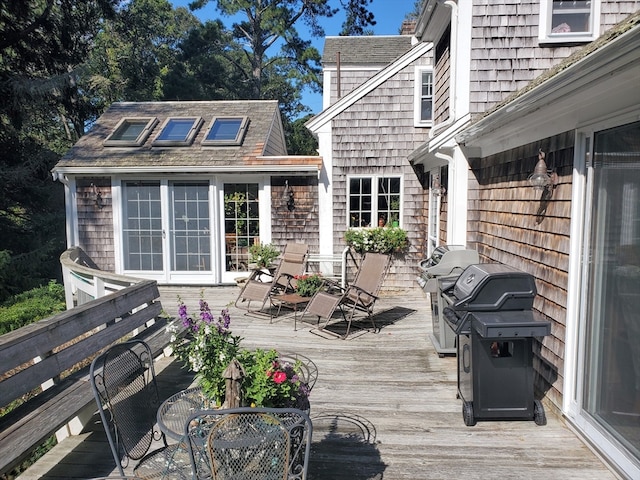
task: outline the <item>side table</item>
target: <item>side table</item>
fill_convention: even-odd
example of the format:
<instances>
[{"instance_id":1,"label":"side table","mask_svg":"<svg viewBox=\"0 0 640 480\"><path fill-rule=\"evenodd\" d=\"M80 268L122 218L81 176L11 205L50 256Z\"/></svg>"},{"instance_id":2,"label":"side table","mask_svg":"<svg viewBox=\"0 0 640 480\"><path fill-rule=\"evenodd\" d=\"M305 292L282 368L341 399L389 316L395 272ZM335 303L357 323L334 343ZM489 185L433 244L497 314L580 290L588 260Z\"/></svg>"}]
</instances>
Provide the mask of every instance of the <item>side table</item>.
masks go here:
<instances>
[{"instance_id":1,"label":"side table","mask_svg":"<svg viewBox=\"0 0 640 480\"><path fill-rule=\"evenodd\" d=\"M311 299L311 297L303 297L298 294L294 293L285 294L277 295L270 297L272 305L276 306L277 304L278 308L277 315L279 315L282 307L283 306L287 307L292 309L294 313L294 331L298 330L297 329L297 312L301 306L305 306Z\"/></svg>"}]
</instances>

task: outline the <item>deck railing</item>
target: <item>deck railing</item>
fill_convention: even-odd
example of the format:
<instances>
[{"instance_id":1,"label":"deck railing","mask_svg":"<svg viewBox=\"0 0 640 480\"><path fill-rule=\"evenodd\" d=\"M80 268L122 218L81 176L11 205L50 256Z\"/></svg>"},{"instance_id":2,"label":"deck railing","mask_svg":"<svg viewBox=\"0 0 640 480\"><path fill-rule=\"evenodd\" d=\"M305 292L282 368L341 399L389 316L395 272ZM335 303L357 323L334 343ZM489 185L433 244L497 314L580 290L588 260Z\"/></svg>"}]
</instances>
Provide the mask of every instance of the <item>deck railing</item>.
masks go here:
<instances>
[{"instance_id":1,"label":"deck railing","mask_svg":"<svg viewBox=\"0 0 640 480\"><path fill-rule=\"evenodd\" d=\"M65 298L67 309L84 304L94 299L99 298L143 281L145 279L111 273L100 270L86 253L79 247L71 247L61 254L60 260L62 267L63 278L65 290Z\"/></svg>"}]
</instances>

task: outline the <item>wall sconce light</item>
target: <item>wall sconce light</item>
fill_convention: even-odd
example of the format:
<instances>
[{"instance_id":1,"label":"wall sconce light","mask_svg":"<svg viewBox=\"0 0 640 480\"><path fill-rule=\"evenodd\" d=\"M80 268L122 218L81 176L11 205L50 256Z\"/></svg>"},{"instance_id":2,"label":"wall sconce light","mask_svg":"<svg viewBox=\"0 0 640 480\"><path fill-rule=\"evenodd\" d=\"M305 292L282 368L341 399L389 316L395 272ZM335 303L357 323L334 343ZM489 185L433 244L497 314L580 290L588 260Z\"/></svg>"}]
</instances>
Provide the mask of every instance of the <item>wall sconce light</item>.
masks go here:
<instances>
[{"instance_id":1,"label":"wall sconce light","mask_svg":"<svg viewBox=\"0 0 640 480\"><path fill-rule=\"evenodd\" d=\"M558 176L554 169L548 169L545 160L545 154L540 148L538 155L538 161L534 169L534 171L528 178L529 183L534 189L542 191L546 189L553 190L558 182Z\"/></svg>"},{"instance_id":2,"label":"wall sconce light","mask_svg":"<svg viewBox=\"0 0 640 480\"><path fill-rule=\"evenodd\" d=\"M440 175L434 175L432 179L431 192L436 196L442 196L446 193L446 189L441 185L440 180Z\"/></svg>"},{"instance_id":3,"label":"wall sconce light","mask_svg":"<svg viewBox=\"0 0 640 480\"><path fill-rule=\"evenodd\" d=\"M91 185L93 198L95 206L99 209L102 209L104 206L103 200L100 192L94 184L92 183Z\"/></svg>"},{"instance_id":4,"label":"wall sconce light","mask_svg":"<svg viewBox=\"0 0 640 480\"><path fill-rule=\"evenodd\" d=\"M289 211L293 211L295 208L295 201L294 194L293 190L289 187L288 181L289 180L285 181L285 188L283 194L282 200L286 203L286 206Z\"/></svg>"}]
</instances>

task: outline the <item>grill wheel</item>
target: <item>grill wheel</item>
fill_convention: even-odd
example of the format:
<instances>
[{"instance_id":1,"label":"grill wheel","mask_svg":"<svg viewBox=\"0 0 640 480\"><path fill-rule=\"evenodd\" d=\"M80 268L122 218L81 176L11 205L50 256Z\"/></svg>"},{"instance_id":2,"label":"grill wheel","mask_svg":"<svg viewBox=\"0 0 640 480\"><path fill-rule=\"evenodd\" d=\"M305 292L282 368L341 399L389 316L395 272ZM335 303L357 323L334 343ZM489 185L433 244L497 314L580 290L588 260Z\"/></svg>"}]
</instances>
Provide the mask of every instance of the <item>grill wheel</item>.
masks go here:
<instances>
[{"instance_id":1,"label":"grill wheel","mask_svg":"<svg viewBox=\"0 0 640 480\"><path fill-rule=\"evenodd\" d=\"M464 422L466 426L472 426L476 425L476 421L474 417L473 406L472 402L465 401L463 403L462 410Z\"/></svg>"}]
</instances>

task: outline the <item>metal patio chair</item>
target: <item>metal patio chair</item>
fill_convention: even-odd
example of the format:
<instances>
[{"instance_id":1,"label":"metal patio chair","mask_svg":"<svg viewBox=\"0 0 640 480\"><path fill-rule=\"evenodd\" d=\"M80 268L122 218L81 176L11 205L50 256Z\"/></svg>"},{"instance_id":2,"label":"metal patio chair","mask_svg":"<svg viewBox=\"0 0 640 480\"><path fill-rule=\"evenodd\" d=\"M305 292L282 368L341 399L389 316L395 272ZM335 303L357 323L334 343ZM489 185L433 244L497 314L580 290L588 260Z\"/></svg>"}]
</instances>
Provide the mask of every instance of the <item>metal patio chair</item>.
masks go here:
<instances>
[{"instance_id":1,"label":"metal patio chair","mask_svg":"<svg viewBox=\"0 0 640 480\"><path fill-rule=\"evenodd\" d=\"M311 331L315 333L324 333L344 339L349 335L354 315L357 311L364 312L371 323L374 333L377 329L372 314L375 303L389 267L391 255L369 252L364 257L353 282L344 288L334 282L327 282L327 288L320 289L312 298L302 315L311 314L317 316L319 325ZM341 310L342 318L347 324L344 335L331 331L326 328L329 324L337 307ZM321 318L327 319L323 325L319 323Z\"/></svg>"},{"instance_id":2,"label":"metal patio chair","mask_svg":"<svg viewBox=\"0 0 640 480\"><path fill-rule=\"evenodd\" d=\"M306 480L307 474L313 428L311 421L306 413L298 409L290 408L255 408L243 407L234 409L205 410L195 413L189 418L185 426L185 438L188 443L195 479L234 480Z\"/></svg>"},{"instance_id":3,"label":"metal patio chair","mask_svg":"<svg viewBox=\"0 0 640 480\"><path fill-rule=\"evenodd\" d=\"M274 273L270 274L262 270L256 270L244 284L235 302L235 307L247 310L247 313L258 314L263 314L263 310L271 295L295 292L295 277L304 274L308 252L308 245L300 243L288 243L281 256L280 261ZM252 301L260 306L256 309L252 309Z\"/></svg>"},{"instance_id":4,"label":"metal patio chair","mask_svg":"<svg viewBox=\"0 0 640 480\"><path fill-rule=\"evenodd\" d=\"M135 476L144 479L190 479L192 475L189 455L184 444L168 445L163 434L155 430L157 409L160 403L151 350L144 341L134 340L112 346L92 362L90 370L90 377L97 405L114 460L121 476L125 476L124 468L128 468L131 459L138 462L133 470ZM151 451L153 440L162 440L163 444L161 448Z\"/></svg>"}]
</instances>

